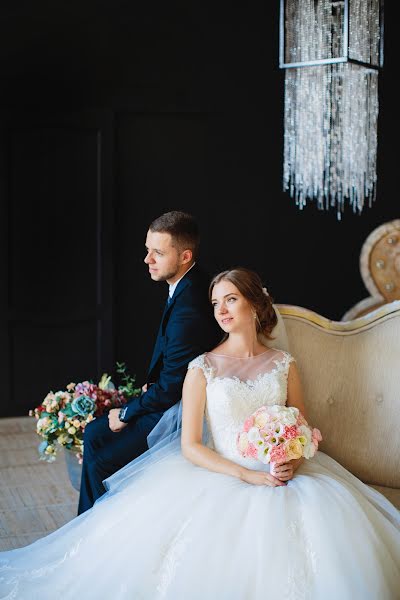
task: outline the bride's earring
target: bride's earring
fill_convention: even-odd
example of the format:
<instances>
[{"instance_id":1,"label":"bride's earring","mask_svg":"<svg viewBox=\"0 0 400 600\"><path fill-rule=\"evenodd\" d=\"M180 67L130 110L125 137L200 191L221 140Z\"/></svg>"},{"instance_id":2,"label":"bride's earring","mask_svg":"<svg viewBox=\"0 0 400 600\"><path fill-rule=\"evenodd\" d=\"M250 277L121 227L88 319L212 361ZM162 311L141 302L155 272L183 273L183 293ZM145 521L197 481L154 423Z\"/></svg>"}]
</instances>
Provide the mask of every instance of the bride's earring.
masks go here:
<instances>
[{"instance_id":1,"label":"bride's earring","mask_svg":"<svg viewBox=\"0 0 400 600\"><path fill-rule=\"evenodd\" d=\"M257 312L254 312L253 315L254 319L255 319L257 324L260 329L261 327L261 323L258 316Z\"/></svg>"}]
</instances>

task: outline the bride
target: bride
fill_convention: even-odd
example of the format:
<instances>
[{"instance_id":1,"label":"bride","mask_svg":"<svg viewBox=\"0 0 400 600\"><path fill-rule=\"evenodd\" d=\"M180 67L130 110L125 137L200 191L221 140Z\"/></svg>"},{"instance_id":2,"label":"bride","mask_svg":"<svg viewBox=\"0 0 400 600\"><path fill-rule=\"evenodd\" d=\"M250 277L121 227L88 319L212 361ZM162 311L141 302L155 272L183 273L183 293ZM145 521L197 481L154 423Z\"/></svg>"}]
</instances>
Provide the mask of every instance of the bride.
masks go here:
<instances>
[{"instance_id":1,"label":"bride","mask_svg":"<svg viewBox=\"0 0 400 600\"><path fill-rule=\"evenodd\" d=\"M258 332L269 336L277 320L270 297L265 293L257 273L240 268L218 274L210 285L210 297L218 323L226 335L218 347L190 362L184 385L181 439L175 438L129 464L105 482L108 492L89 510L55 532L29 546L0 554L0 599L88 599L251 600L267 597L294 599L389 600L400 598L400 514L386 498L367 486L321 451L309 460L295 459L277 467L274 475L258 460L241 456L235 444L244 420L260 406L277 404L297 407L307 417L295 358L286 352L265 347L258 341Z\"/></svg>"}]
</instances>

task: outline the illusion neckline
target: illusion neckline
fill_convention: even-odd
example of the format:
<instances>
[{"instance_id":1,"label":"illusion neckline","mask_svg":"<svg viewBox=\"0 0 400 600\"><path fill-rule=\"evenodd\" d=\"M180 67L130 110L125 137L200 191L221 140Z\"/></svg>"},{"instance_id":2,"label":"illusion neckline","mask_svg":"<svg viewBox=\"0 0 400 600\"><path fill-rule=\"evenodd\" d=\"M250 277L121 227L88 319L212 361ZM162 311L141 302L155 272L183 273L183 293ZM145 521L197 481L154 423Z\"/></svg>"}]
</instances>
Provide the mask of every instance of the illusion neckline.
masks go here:
<instances>
[{"instance_id":1,"label":"illusion neckline","mask_svg":"<svg viewBox=\"0 0 400 600\"><path fill-rule=\"evenodd\" d=\"M264 355L274 349L270 348L269 348L268 349L261 353L253 356L245 357L237 357L230 355L221 354L213 352L208 352L208 354L210 354L214 356L230 358L240 360L245 360L257 358Z\"/></svg>"}]
</instances>

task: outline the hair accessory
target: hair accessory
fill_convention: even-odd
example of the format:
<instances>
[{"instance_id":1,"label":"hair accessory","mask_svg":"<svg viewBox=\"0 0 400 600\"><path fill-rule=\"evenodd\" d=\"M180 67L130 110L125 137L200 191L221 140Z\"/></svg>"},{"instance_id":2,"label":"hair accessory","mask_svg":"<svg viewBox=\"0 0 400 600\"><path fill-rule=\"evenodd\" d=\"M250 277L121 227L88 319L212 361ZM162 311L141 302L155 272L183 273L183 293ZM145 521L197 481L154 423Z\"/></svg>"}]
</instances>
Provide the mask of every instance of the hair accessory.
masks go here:
<instances>
[{"instance_id":1,"label":"hair accessory","mask_svg":"<svg viewBox=\"0 0 400 600\"><path fill-rule=\"evenodd\" d=\"M266 287L263 287L262 289L263 293L267 296L269 296L269 295L268 291Z\"/></svg>"}]
</instances>

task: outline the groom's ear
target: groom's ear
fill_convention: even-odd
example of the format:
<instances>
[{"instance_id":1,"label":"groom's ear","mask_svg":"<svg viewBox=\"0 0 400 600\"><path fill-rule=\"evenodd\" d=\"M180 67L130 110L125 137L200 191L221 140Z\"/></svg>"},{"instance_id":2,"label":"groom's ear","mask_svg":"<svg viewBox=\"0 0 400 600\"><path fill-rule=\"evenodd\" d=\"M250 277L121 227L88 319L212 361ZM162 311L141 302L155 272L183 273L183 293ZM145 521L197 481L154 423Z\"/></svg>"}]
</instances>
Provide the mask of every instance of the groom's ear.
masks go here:
<instances>
[{"instance_id":1,"label":"groom's ear","mask_svg":"<svg viewBox=\"0 0 400 600\"><path fill-rule=\"evenodd\" d=\"M186 264L191 261L193 257L193 253L192 250L188 249L185 249L181 254L181 256L182 264Z\"/></svg>"}]
</instances>

